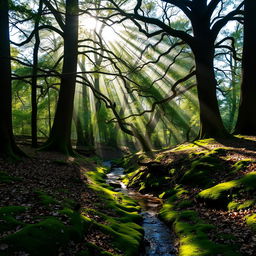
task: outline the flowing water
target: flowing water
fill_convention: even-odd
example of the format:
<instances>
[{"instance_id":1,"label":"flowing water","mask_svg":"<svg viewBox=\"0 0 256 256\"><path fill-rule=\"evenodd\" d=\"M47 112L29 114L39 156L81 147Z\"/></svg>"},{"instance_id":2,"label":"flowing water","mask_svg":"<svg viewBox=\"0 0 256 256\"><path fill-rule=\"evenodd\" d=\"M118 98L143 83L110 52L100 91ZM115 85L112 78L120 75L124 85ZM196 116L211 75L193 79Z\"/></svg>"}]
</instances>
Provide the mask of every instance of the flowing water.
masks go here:
<instances>
[{"instance_id":1,"label":"flowing water","mask_svg":"<svg viewBox=\"0 0 256 256\"><path fill-rule=\"evenodd\" d=\"M168 227L161 221L156 217L162 205L162 201L152 195L146 194L145 195L135 191L128 189L125 185L121 180L124 176L124 168L111 167L111 162L104 162L104 165L110 167L111 171L107 176L107 183L114 187L114 190L128 195L132 198L137 200L140 205L142 209L141 216L143 217L143 221L142 225L145 233L144 237L145 241L145 249L141 256L175 256L175 250L172 244L173 238Z\"/></svg>"}]
</instances>

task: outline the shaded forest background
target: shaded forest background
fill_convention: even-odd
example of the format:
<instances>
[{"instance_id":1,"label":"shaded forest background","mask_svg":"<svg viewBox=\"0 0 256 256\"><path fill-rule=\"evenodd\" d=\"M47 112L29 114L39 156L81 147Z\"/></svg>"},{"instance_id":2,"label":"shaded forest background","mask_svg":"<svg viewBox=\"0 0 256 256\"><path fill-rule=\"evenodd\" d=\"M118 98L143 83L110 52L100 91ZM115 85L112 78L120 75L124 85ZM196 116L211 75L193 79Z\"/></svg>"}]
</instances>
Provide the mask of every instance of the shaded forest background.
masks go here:
<instances>
[{"instance_id":1,"label":"shaded forest background","mask_svg":"<svg viewBox=\"0 0 256 256\"><path fill-rule=\"evenodd\" d=\"M146 151L166 147L197 138L222 138L234 133L256 135L256 85L255 78L256 40L255 36L256 26L256 1L186 0L144 1L140 0L104 1L53 0L25 1L16 1L0 0L0 61L1 65L0 74L1 79L0 92L0 155L16 157L23 154L16 145L14 137L28 136L33 146L72 154L74 145L98 151L105 147L117 147L124 150L142 150Z\"/></svg>"}]
</instances>

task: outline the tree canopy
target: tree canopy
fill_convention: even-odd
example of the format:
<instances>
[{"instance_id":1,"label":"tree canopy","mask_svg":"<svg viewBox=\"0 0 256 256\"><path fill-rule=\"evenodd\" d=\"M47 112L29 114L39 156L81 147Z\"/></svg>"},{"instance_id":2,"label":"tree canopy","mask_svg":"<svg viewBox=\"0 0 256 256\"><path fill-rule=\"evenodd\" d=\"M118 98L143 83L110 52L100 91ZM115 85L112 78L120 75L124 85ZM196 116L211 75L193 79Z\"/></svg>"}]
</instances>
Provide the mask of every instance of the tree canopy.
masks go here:
<instances>
[{"instance_id":1,"label":"tree canopy","mask_svg":"<svg viewBox=\"0 0 256 256\"><path fill-rule=\"evenodd\" d=\"M6 47L9 42L11 52L10 57L2 57L11 61L12 99L12 116L9 107L8 118L13 118L15 135L31 136L33 146L36 147L38 138L40 143L46 141L42 148L60 151L69 154L73 154L72 145L76 144L82 147L100 148L104 146L124 147L132 150L141 148L145 151L172 145L188 140L211 137L220 138L226 137L235 132L252 135L255 133L254 114L247 115L248 111L253 111L255 93L254 88L252 57L254 53L253 40L254 19L251 15L254 6L248 7L246 1L197 0L149 1L136 0L116 1L109 0L87 1L49 1L43 0L31 2L25 1L1 1L9 8L10 40L6 37ZM7 33L8 26L6 22L1 34ZM6 81L1 82L11 91L11 85ZM10 95L4 92L5 98L10 100ZM2 109L7 108L8 104L4 103ZM2 61L5 68L9 65ZM252 81L250 86L246 80ZM4 120L1 125L5 127Z\"/></svg>"}]
</instances>

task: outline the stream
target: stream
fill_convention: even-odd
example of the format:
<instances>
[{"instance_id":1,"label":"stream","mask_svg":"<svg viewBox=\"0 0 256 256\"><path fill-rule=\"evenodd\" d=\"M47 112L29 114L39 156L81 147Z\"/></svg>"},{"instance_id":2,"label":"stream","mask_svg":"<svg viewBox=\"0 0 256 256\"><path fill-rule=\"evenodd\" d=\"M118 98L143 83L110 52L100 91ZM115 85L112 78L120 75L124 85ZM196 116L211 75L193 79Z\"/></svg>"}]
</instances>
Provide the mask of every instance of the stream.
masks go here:
<instances>
[{"instance_id":1,"label":"stream","mask_svg":"<svg viewBox=\"0 0 256 256\"><path fill-rule=\"evenodd\" d=\"M139 256L175 256L175 250L172 244L173 240L173 236L171 235L170 230L163 222L158 219L157 215L162 205L162 201L156 197L152 195L148 194L142 194L127 188L125 184L121 180L124 176L124 169L119 167L112 167L110 162L104 162L104 165L111 168L111 172L107 174L107 178L106 182L114 188L114 190L123 193L136 200L137 200L142 209L141 213L140 213L143 218L142 226L145 232L144 236L145 244L144 252Z\"/></svg>"}]
</instances>

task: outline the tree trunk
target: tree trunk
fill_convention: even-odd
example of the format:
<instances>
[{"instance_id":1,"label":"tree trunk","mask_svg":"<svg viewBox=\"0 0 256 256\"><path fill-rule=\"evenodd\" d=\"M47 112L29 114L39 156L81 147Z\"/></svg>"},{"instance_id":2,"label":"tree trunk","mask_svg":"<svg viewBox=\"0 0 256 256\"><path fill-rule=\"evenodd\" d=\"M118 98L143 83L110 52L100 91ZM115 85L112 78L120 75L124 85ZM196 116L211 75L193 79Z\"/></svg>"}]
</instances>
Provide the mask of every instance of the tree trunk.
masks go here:
<instances>
[{"instance_id":1,"label":"tree trunk","mask_svg":"<svg viewBox=\"0 0 256 256\"><path fill-rule=\"evenodd\" d=\"M143 152L145 152L149 154L152 153L152 148L149 142L140 132L134 125L132 125L132 129L133 135L137 140Z\"/></svg>"},{"instance_id":2,"label":"tree trunk","mask_svg":"<svg viewBox=\"0 0 256 256\"><path fill-rule=\"evenodd\" d=\"M0 44L0 61L1 65L0 72L1 81L0 86L0 144L0 156L6 158L12 158L17 159L22 153L16 145L14 139L12 127L12 104L11 81L11 74L10 51L9 28L8 5L8 0L0 0L0 33L1 37Z\"/></svg>"},{"instance_id":3,"label":"tree trunk","mask_svg":"<svg viewBox=\"0 0 256 256\"><path fill-rule=\"evenodd\" d=\"M211 137L215 138L222 137L227 137L228 134L224 126L221 118L217 99L216 90L217 83L215 79L213 60L214 60L214 39L212 36L210 29L209 19L202 14L204 14L202 11L201 15L195 16L193 22L193 29L195 41L192 46L192 50L194 54L196 66L196 72L197 88L199 104L200 118L200 126L199 139Z\"/></svg>"},{"instance_id":4,"label":"tree trunk","mask_svg":"<svg viewBox=\"0 0 256 256\"><path fill-rule=\"evenodd\" d=\"M77 109L74 109L73 116L74 123L76 128L77 139L76 144L78 146L85 146L86 144L86 142L83 131L83 128L80 115Z\"/></svg>"},{"instance_id":5,"label":"tree trunk","mask_svg":"<svg viewBox=\"0 0 256 256\"><path fill-rule=\"evenodd\" d=\"M256 78L255 74L256 70L255 66L256 54L256 48L255 50L256 40L255 34L256 28L256 20L255 16L256 10L256 1L248 0L244 0L244 43L243 48L242 71L242 79L240 100L240 104L239 108L237 124L236 123L235 133L243 134L248 135L256 135Z\"/></svg>"},{"instance_id":6,"label":"tree trunk","mask_svg":"<svg viewBox=\"0 0 256 256\"><path fill-rule=\"evenodd\" d=\"M228 129L231 133L233 131L235 122L235 114L236 116L238 98L237 93L238 86L236 77L235 73L236 73L238 68L237 66L237 62L235 59L233 64L233 62L232 55L230 61L230 66L232 73L232 77L230 85L231 93L231 98L229 116L229 125Z\"/></svg>"},{"instance_id":7,"label":"tree trunk","mask_svg":"<svg viewBox=\"0 0 256 256\"><path fill-rule=\"evenodd\" d=\"M47 95L47 102L48 116L48 122L49 132L51 129L51 101L50 92L48 88Z\"/></svg>"},{"instance_id":8,"label":"tree trunk","mask_svg":"<svg viewBox=\"0 0 256 256\"><path fill-rule=\"evenodd\" d=\"M43 148L44 149L57 151L66 154L73 154L71 142L71 128L73 111L74 103L74 97L76 81L77 62L78 48L78 0L66 0L66 14L65 18L64 39L64 56L60 89L56 112L53 125L50 134L50 136Z\"/></svg>"},{"instance_id":9,"label":"tree trunk","mask_svg":"<svg viewBox=\"0 0 256 256\"><path fill-rule=\"evenodd\" d=\"M32 74L31 95L31 105L32 109L31 122L31 129L32 143L32 147L37 147L37 79L38 59L38 54L40 43L40 39L38 27L39 27L40 17L42 13L42 8L43 6L42 1L39 1L39 6L34 28L35 32L35 43L33 53L33 65Z\"/></svg>"}]
</instances>

